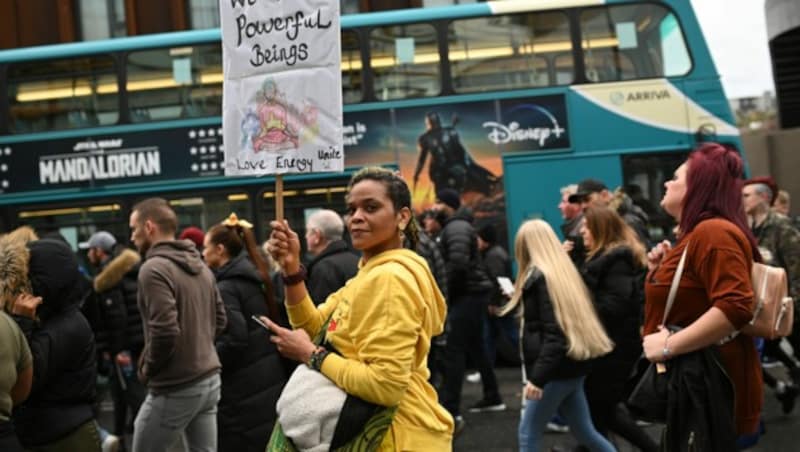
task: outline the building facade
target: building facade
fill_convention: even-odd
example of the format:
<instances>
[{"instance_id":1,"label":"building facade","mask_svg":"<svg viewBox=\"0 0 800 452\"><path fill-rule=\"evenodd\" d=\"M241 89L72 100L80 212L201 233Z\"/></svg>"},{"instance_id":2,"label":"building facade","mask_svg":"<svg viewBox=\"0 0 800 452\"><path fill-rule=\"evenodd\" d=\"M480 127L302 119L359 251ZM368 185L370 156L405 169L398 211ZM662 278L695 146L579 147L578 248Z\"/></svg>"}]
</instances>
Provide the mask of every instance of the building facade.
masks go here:
<instances>
[{"instance_id":1,"label":"building facade","mask_svg":"<svg viewBox=\"0 0 800 452\"><path fill-rule=\"evenodd\" d=\"M800 127L800 0L766 0L766 22L770 51L773 63L773 71L776 90L778 117L781 127L785 129Z\"/></svg>"},{"instance_id":2,"label":"building facade","mask_svg":"<svg viewBox=\"0 0 800 452\"><path fill-rule=\"evenodd\" d=\"M90 40L194 29L214 28L219 26L219 0L5 0L0 3L0 49L4 49ZM365 0L340 0L342 14L458 3L473 3L474 0Z\"/></svg>"}]
</instances>

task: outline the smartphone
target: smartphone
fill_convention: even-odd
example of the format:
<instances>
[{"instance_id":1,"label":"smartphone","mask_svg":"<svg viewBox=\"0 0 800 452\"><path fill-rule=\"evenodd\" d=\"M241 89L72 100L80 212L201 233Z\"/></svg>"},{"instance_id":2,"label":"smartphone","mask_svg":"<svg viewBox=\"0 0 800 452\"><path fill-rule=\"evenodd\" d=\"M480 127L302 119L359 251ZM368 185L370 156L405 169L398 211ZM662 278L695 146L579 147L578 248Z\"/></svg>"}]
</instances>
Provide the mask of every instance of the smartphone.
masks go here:
<instances>
[{"instance_id":1,"label":"smartphone","mask_svg":"<svg viewBox=\"0 0 800 452\"><path fill-rule=\"evenodd\" d=\"M252 315L251 318L253 320L269 332L271 332L270 328L257 316L256 315Z\"/></svg>"}]
</instances>

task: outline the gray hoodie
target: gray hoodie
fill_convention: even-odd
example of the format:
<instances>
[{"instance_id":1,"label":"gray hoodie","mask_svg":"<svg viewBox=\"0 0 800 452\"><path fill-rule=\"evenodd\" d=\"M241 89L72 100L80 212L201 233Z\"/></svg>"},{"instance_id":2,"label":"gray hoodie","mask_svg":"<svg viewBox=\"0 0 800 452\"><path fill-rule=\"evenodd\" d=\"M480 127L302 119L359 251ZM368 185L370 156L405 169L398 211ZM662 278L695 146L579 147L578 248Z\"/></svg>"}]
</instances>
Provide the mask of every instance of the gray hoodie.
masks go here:
<instances>
[{"instance_id":1,"label":"gray hoodie","mask_svg":"<svg viewBox=\"0 0 800 452\"><path fill-rule=\"evenodd\" d=\"M224 305L212 273L204 263L193 243L187 240L158 242L148 251L138 277L138 303L142 316L145 338L145 343L139 364L139 377L153 392L166 392L183 387L220 371L221 365L215 349L215 338L225 329L226 321Z\"/></svg>"}]
</instances>

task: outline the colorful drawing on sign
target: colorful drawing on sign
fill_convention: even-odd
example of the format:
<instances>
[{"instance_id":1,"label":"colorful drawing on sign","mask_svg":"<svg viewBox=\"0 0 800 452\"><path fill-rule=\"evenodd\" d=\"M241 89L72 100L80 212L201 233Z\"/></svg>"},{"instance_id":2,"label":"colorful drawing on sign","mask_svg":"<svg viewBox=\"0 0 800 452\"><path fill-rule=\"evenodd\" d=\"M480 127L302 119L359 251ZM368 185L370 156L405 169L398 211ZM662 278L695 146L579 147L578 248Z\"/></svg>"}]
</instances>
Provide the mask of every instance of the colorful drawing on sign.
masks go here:
<instances>
[{"instance_id":1,"label":"colorful drawing on sign","mask_svg":"<svg viewBox=\"0 0 800 452\"><path fill-rule=\"evenodd\" d=\"M241 145L244 150L255 152L276 152L300 148L301 137L304 142L312 142L316 137L319 131L318 118L318 108L305 99L303 109L299 112L295 107L286 102L284 94L279 90L276 82L272 78L268 78L263 81L262 89L255 93L250 103L256 104L256 108L250 108L244 116L241 122L242 141Z\"/></svg>"}]
</instances>

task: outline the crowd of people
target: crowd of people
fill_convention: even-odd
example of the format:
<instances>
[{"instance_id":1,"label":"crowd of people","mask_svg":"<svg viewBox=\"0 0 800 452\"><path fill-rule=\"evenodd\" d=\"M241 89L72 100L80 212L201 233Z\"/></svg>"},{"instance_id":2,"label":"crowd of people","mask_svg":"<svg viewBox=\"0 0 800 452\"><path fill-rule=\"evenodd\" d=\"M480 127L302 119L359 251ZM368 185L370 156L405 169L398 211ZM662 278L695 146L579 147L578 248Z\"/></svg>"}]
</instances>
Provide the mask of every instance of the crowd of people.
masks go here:
<instances>
[{"instance_id":1,"label":"crowd of people","mask_svg":"<svg viewBox=\"0 0 800 452\"><path fill-rule=\"evenodd\" d=\"M753 445L762 431L763 383L768 385L788 415L800 391L800 364L789 349L800 350L800 330L788 338L791 346L735 333L752 319L755 299L749 272L754 261L785 268L794 300L800 290L800 233L786 214L789 200L769 177L743 180L743 163L736 151L714 143L697 147L666 184L661 208L676 221L669 240L655 241L661 232L648 227L650 207L627 189L609 190L604 182L590 178L560 190L561 240L548 222L530 219L519 226L513 246L516 275L494 224L473 220L455 188L439 188L434 206L416 218L407 183L394 171L365 167L349 181L345 216L323 208L308 216L303 239L285 219L272 221L269 239L258 247L251 225L233 215L204 231L194 227L182 229L168 201L154 197L135 204L129 219L131 248L106 231L97 231L82 245L91 271L82 271L77 256L62 237L41 237L25 226L0 237L0 447L4 451L105 451L122 449L129 434L133 451L166 451L179 440L191 451L261 451L328 450L349 446L361 450L451 450L454 437L467 427L462 412L506 411L494 369L500 341L519 349L525 400L518 428L520 451L541 451L543 433L554 423L575 434L580 450L613 451L623 440L641 451L674 450L690 436L698 450L732 450ZM699 373L728 383L732 391L712 391L690 371L681 374L684 416L670 416L660 445L625 407L634 368L641 357L680 370L717 363ZM462 407L462 387L469 369L476 370L483 398ZM114 415L108 432L98 422L98 388L109 389ZM789 379L781 379L769 369L774 361L786 367ZM672 309L665 307L675 273L678 287Z\"/></svg>"}]
</instances>

